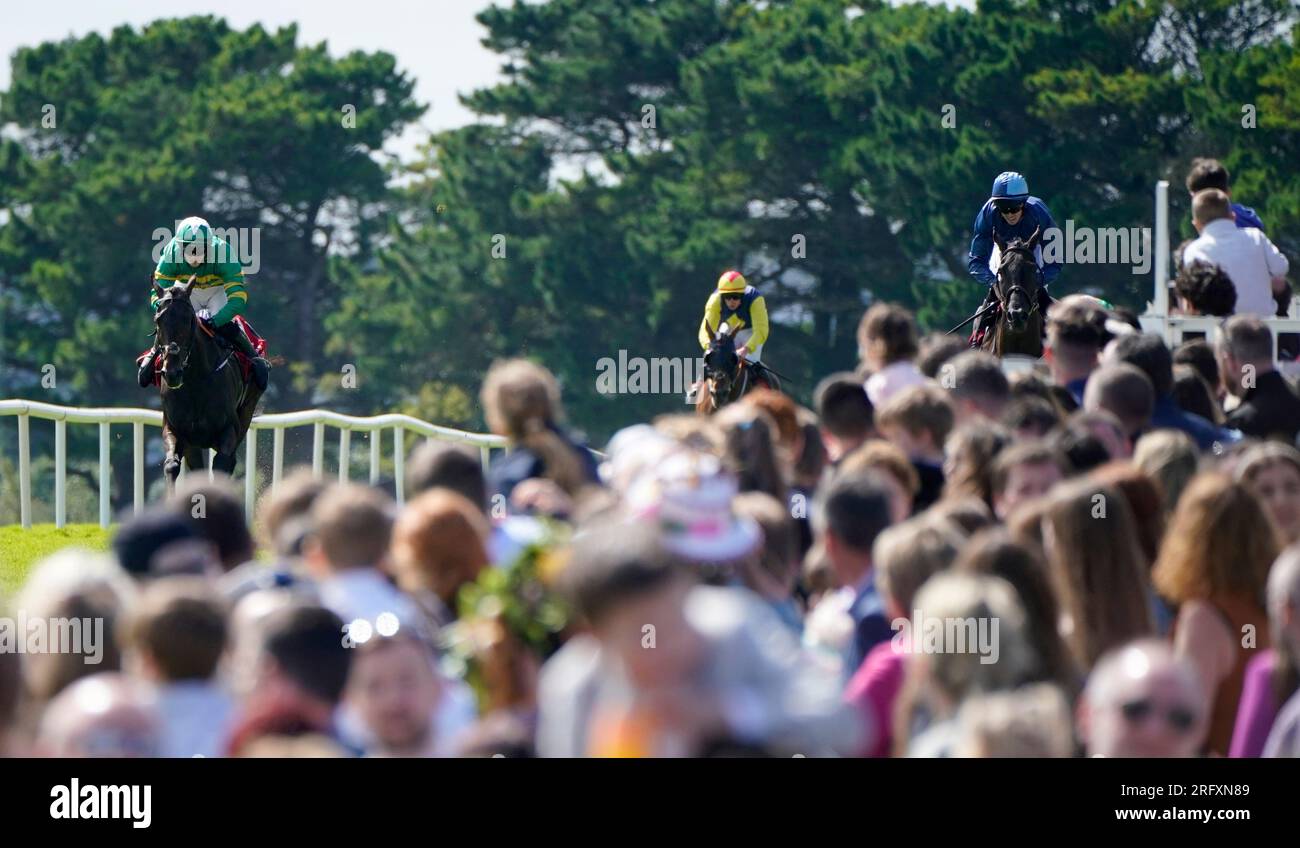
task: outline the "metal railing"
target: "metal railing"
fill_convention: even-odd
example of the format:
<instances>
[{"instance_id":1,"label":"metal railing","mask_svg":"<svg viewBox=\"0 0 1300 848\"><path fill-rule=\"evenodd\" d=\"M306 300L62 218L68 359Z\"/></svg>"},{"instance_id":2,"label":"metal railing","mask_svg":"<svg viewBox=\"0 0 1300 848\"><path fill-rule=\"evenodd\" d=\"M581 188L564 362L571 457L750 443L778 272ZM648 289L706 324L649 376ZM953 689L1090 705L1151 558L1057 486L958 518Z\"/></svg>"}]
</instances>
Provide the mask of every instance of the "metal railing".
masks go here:
<instances>
[{"instance_id":1,"label":"metal railing","mask_svg":"<svg viewBox=\"0 0 1300 848\"><path fill-rule=\"evenodd\" d=\"M337 472L340 482L349 479L351 447L350 440L352 432L369 432L369 482L379 482L382 431L391 428L396 501L400 504L404 501L404 434L409 431L433 440L450 441L478 447L485 471L488 466L491 448L505 448L506 440L499 436L467 432L440 426L401 413L359 417L323 410L256 415L244 442L244 482L245 512L251 521L255 502L255 473L259 431L273 431L271 489L279 483L283 467L285 430L311 424L313 431L311 471L319 477L324 473L325 426L338 428L339 459ZM130 424L132 428L133 472L133 512L141 512L145 501L145 425L161 428L163 421L162 411L134 408L88 408L68 407L34 401L10 399L0 401L0 417L16 415L18 428L18 473L21 525L31 527L31 450L30 423L32 418L53 421L55 438L54 515L56 528L66 526L67 424L99 424L99 525L107 528L111 517L110 490L110 426ZM212 455L209 451L208 466L210 475Z\"/></svg>"}]
</instances>

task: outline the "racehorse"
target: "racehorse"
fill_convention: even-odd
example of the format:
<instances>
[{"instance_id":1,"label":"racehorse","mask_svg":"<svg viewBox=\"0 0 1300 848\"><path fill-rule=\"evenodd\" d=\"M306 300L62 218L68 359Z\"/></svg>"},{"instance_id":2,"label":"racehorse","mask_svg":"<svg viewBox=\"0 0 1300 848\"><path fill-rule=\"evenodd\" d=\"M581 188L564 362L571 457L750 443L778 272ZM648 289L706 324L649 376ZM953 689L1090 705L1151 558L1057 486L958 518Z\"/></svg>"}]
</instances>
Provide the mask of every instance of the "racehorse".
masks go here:
<instances>
[{"instance_id":1,"label":"racehorse","mask_svg":"<svg viewBox=\"0 0 1300 848\"><path fill-rule=\"evenodd\" d=\"M709 415L724 406L737 400L759 385L751 377L751 370L746 363L742 363L737 353L736 330L724 321L717 331L712 333L710 344L704 355L704 376L703 385L696 403L696 411L703 415Z\"/></svg>"},{"instance_id":2,"label":"racehorse","mask_svg":"<svg viewBox=\"0 0 1300 848\"><path fill-rule=\"evenodd\" d=\"M997 241L1000 257L993 291L998 304L995 308L995 325L992 332L986 332L979 347L999 358L1010 353L1038 358L1042 356L1044 317L1040 311L1038 271L1034 253L1041 236L1041 228L1037 228L1027 240L1013 239L1008 242Z\"/></svg>"},{"instance_id":3,"label":"racehorse","mask_svg":"<svg viewBox=\"0 0 1300 848\"><path fill-rule=\"evenodd\" d=\"M236 464L237 452L249 428L261 391L253 381L245 379L231 349L218 342L213 333L197 316L189 298L195 281L193 277L185 284L178 283L166 289L154 282L159 297L154 320L162 367L161 402L164 418L163 433L165 448L164 470L169 494L173 492L183 458L190 470L205 468L205 449L215 449L214 470L232 474Z\"/></svg>"}]
</instances>

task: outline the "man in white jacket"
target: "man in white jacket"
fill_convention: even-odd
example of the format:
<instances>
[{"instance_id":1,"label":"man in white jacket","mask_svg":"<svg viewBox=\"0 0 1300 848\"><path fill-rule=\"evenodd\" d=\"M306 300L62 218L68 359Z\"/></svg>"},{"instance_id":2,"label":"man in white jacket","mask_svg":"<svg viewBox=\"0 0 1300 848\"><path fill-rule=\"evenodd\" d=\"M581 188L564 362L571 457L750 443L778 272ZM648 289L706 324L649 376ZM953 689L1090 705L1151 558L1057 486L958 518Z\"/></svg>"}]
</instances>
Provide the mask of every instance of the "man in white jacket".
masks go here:
<instances>
[{"instance_id":1,"label":"man in white jacket","mask_svg":"<svg viewBox=\"0 0 1300 848\"><path fill-rule=\"evenodd\" d=\"M1218 189L1206 189L1195 193L1192 204L1193 222L1200 236L1184 250L1182 262L1186 268L1199 259L1217 266L1232 280L1237 293L1236 314L1252 314L1262 318L1273 316L1278 311L1275 295L1285 291L1285 277L1289 268L1288 260L1260 229L1237 227L1228 196Z\"/></svg>"}]
</instances>

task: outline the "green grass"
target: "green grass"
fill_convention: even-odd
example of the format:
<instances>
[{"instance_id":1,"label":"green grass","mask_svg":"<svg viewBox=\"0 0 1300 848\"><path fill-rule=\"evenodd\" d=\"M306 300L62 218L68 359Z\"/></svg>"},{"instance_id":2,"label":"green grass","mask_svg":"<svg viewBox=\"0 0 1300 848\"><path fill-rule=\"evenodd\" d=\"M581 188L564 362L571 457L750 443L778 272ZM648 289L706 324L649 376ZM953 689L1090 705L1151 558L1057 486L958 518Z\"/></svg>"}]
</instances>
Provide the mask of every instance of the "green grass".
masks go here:
<instances>
[{"instance_id":1,"label":"green grass","mask_svg":"<svg viewBox=\"0 0 1300 848\"><path fill-rule=\"evenodd\" d=\"M66 547L73 546L107 551L113 528L103 529L96 524L73 524L57 530L51 523L24 529L18 525L0 526L0 596L12 597L22 585L34 564L44 557Z\"/></svg>"}]
</instances>

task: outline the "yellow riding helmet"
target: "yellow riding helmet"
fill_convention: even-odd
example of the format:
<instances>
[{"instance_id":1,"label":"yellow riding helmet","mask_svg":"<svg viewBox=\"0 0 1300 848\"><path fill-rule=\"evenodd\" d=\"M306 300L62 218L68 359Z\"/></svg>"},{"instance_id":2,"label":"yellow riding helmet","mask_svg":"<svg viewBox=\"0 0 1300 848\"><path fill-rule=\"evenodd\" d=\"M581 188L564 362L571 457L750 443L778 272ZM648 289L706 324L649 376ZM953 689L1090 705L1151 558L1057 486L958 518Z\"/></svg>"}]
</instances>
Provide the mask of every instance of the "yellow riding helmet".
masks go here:
<instances>
[{"instance_id":1,"label":"yellow riding helmet","mask_svg":"<svg viewBox=\"0 0 1300 848\"><path fill-rule=\"evenodd\" d=\"M746 279L738 272L734 270L730 270L723 273L718 280L717 291L725 295L727 294L738 295L743 294L747 286Z\"/></svg>"}]
</instances>

